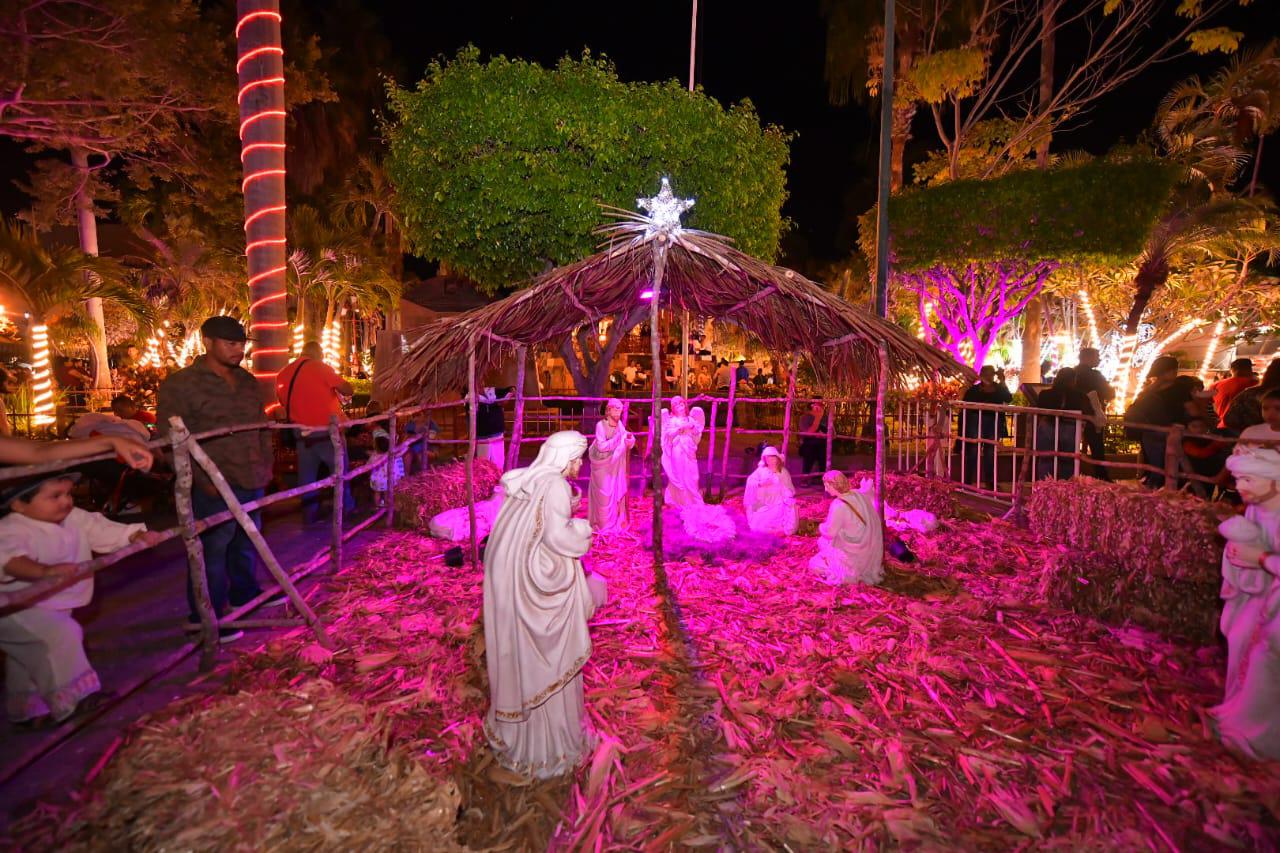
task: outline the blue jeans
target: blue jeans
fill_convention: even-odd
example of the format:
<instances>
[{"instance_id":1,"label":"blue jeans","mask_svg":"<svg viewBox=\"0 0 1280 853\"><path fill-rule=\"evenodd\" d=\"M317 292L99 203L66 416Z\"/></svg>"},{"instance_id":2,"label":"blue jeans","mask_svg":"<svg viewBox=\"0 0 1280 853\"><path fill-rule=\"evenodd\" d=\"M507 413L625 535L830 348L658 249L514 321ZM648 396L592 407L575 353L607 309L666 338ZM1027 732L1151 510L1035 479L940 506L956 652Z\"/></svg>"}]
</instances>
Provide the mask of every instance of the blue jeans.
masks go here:
<instances>
[{"instance_id":1,"label":"blue jeans","mask_svg":"<svg viewBox=\"0 0 1280 853\"><path fill-rule=\"evenodd\" d=\"M311 484L320 479L320 469L323 464L331 475L334 469L333 446L327 434L310 437L298 436L296 445L298 464L297 481L299 486ZM319 492L312 492L302 496L303 518L312 521L319 513ZM343 498L345 510L349 513L355 511L355 502L350 489L350 483L346 482L343 488Z\"/></svg>"},{"instance_id":2,"label":"blue jeans","mask_svg":"<svg viewBox=\"0 0 1280 853\"><path fill-rule=\"evenodd\" d=\"M231 520L203 532L200 537L203 546L210 597L214 612L221 616L226 612L228 603L234 608L251 600L262 592L256 576L256 552L248 536L235 520ZM228 508L219 495L209 495L197 486L192 489L193 512L198 520L221 512ZM232 486L232 491L242 504L261 498L265 489L244 489ZM188 573L187 593L192 621L199 621L189 574ZM256 527L261 527L261 510L248 514Z\"/></svg>"}]
</instances>

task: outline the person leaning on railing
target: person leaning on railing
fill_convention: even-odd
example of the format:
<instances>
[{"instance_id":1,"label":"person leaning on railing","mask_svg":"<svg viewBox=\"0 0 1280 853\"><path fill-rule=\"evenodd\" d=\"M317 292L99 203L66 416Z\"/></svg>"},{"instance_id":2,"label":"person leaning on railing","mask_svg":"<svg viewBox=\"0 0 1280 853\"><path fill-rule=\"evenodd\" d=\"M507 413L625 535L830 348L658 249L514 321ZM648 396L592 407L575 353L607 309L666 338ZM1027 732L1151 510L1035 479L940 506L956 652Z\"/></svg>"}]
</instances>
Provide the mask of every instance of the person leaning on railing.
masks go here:
<instances>
[{"instance_id":1,"label":"person leaning on railing","mask_svg":"<svg viewBox=\"0 0 1280 853\"><path fill-rule=\"evenodd\" d=\"M1151 383L1135 400L1124 415L1125 424L1143 424L1157 426L1185 425L1191 416L1186 405L1193 400L1197 389L1192 382L1180 381L1192 377L1178 377L1178 360L1172 356L1160 356L1153 362L1149 372ZM1143 483L1152 488L1159 488L1164 485L1164 473L1167 440L1167 431L1131 429L1138 434L1144 464L1160 469L1160 473L1153 471L1143 472Z\"/></svg>"},{"instance_id":2,"label":"person leaning on railing","mask_svg":"<svg viewBox=\"0 0 1280 853\"><path fill-rule=\"evenodd\" d=\"M17 465L32 465L67 460L73 460L113 451L126 464L133 468L146 471L150 469L154 461L152 451L141 441L120 436L97 436L83 439L52 441L39 441L0 435L0 464Z\"/></svg>"}]
</instances>

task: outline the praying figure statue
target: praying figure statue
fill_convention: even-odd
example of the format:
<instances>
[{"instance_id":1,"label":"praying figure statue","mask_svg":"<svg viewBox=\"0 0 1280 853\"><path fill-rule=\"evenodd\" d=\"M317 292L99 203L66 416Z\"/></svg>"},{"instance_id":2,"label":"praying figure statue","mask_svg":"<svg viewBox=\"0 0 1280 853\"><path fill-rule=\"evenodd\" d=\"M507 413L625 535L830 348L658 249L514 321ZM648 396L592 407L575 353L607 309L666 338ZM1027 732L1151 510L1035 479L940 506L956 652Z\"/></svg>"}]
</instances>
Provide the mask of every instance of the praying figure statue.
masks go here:
<instances>
[{"instance_id":1,"label":"praying figure statue","mask_svg":"<svg viewBox=\"0 0 1280 853\"><path fill-rule=\"evenodd\" d=\"M810 569L818 573L822 581L829 584L858 583L877 585L883 580L883 538L882 523L871 500L864 494L852 489L846 476L838 471L829 471L822 477L826 493L833 498L825 522L821 525L818 552L809 562Z\"/></svg>"},{"instance_id":2,"label":"praying figure statue","mask_svg":"<svg viewBox=\"0 0 1280 853\"><path fill-rule=\"evenodd\" d=\"M667 479L664 497L666 505L677 507L703 504L699 483L699 470L697 458L697 449L705 427L705 417L702 408L690 408L683 397L676 396L671 399L670 409L662 409L661 417L662 466Z\"/></svg>"},{"instance_id":3,"label":"praying figure statue","mask_svg":"<svg viewBox=\"0 0 1280 853\"><path fill-rule=\"evenodd\" d=\"M1228 655L1224 700L1210 711L1223 744L1255 759L1280 759L1280 673L1280 554L1280 455L1276 449L1240 444L1226 463L1247 506L1243 519L1236 517L1223 522L1220 529L1228 541L1222 564L1223 583L1220 594L1224 602L1219 628L1227 640Z\"/></svg>"},{"instance_id":4,"label":"praying figure statue","mask_svg":"<svg viewBox=\"0 0 1280 853\"><path fill-rule=\"evenodd\" d=\"M795 498L795 489L780 452L775 447L765 446L757 468L747 480L744 498L744 508L750 529L757 532L790 535L796 532L799 521Z\"/></svg>"},{"instance_id":5,"label":"praying figure statue","mask_svg":"<svg viewBox=\"0 0 1280 853\"><path fill-rule=\"evenodd\" d=\"M483 610L490 703L483 728L501 766L525 776L547 779L570 771L595 749L596 737L586 725L582 669L592 649L587 623L598 603L580 561L592 544L592 532L587 520L573 517L580 498L568 481L578 474L587 445L586 438L574 430L550 435L530 467L507 472L501 480L506 496L491 532L484 557Z\"/></svg>"},{"instance_id":6,"label":"praying figure statue","mask_svg":"<svg viewBox=\"0 0 1280 853\"><path fill-rule=\"evenodd\" d=\"M595 437L588 453L591 465L588 507L588 516L592 529L602 533L627 530L630 524L627 507L629 454L635 443L635 437L627 428L623 418L624 408L622 402L616 399L606 401L605 416L596 426Z\"/></svg>"}]
</instances>

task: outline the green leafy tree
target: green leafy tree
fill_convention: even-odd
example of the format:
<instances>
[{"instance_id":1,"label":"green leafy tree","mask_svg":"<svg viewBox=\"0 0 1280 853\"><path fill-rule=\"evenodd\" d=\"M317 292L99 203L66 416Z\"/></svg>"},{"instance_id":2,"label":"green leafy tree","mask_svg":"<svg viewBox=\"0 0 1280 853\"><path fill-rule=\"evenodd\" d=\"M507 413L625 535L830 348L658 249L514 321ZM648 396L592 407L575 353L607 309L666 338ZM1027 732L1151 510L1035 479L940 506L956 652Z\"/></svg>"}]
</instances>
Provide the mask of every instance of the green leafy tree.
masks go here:
<instances>
[{"instance_id":1,"label":"green leafy tree","mask_svg":"<svg viewBox=\"0 0 1280 853\"><path fill-rule=\"evenodd\" d=\"M589 56L562 60L554 70L500 56L483 63L473 47L447 63L434 63L415 90L392 90L387 169L398 192L405 233L418 255L441 260L491 293L596 251L602 204L633 210L637 197L652 193L666 174L680 194L698 199L685 224L731 237L743 251L773 261L785 223L780 212L784 196L789 137L776 127L763 127L749 102L726 108L701 92L689 93L680 83L623 83L609 62ZM585 393L602 390L617 343L642 317L641 310L615 319L602 346L595 334L584 335L579 348L568 339L561 348L578 388Z\"/></svg>"}]
</instances>

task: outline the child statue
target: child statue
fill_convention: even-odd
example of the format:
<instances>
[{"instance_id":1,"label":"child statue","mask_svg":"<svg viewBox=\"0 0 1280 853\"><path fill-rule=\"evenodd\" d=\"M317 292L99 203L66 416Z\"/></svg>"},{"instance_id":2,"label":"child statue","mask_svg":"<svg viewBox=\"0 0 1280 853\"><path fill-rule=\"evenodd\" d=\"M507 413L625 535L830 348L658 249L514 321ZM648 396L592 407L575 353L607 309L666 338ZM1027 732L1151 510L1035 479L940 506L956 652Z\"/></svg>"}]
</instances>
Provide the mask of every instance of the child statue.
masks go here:
<instances>
[{"instance_id":1,"label":"child statue","mask_svg":"<svg viewBox=\"0 0 1280 853\"><path fill-rule=\"evenodd\" d=\"M1280 531L1280 452L1274 449L1240 444L1226 463L1236 482L1238 492L1247 505L1244 519L1230 518L1219 529L1228 540L1223 559L1221 596L1224 602L1220 628L1228 643L1228 660L1223 703L1210 710L1223 744L1256 759L1280 759L1280 683L1280 582L1276 582L1280 572Z\"/></svg>"},{"instance_id":2,"label":"child statue","mask_svg":"<svg viewBox=\"0 0 1280 853\"><path fill-rule=\"evenodd\" d=\"M757 468L747 480L743 503L750 529L757 532L791 535L797 531L799 521L795 498L795 489L780 452L775 447L765 446Z\"/></svg>"}]
</instances>

